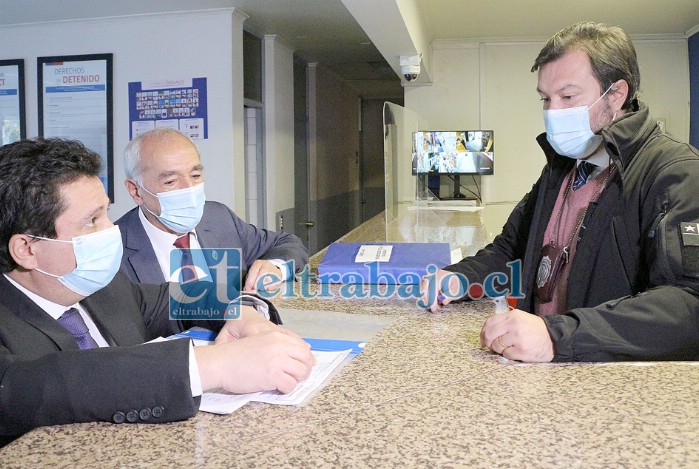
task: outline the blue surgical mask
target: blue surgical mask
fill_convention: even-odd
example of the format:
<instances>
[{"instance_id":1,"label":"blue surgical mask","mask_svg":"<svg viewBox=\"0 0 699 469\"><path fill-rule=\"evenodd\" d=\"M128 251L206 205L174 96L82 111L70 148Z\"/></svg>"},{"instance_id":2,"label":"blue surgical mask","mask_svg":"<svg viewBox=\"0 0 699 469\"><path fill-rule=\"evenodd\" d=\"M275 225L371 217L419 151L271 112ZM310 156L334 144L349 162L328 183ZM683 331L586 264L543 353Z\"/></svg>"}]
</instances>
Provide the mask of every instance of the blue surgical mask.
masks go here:
<instances>
[{"instance_id":1,"label":"blue surgical mask","mask_svg":"<svg viewBox=\"0 0 699 469\"><path fill-rule=\"evenodd\" d=\"M65 275L60 276L46 272L37 268L38 272L58 279L65 287L78 294L87 297L100 290L110 283L120 268L123 249L121 234L117 225L113 227L83 236L75 237L70 241L47 238L29 235L34 238L49 241L68 243L72 243L77 265L73 271Z\"/></svg>"},{"instance_id":2,"label":"blue surgical mask","mask_svg":"<svg viewBox=\"0 0 699 469\"><path fill-rule=\"evenodd\" d=\"M589 111L611 88L612 84L590 107L586 105L564 109L544 110L543 114L547 135L547 139L553 148L558 154L575 159L583 159L593 153L602 143L602 137L593 133L590 126Z\"/></svg>"},{"instance_id":3,"label":"blue surgical mask","mask_svg":"<svg viewBox=\"0 0 699 469\"><path fill-rule=\"evenodd\" d=\"M204 182L192 187L154 194L141 185L144 190L158 199L160 206L160 216L153 213L144 203L142 206L162 223L176 233L185 233L194 229L200 221L203 214L204 206L206 199L204 191Z\"/></svg>"}]
</instances>

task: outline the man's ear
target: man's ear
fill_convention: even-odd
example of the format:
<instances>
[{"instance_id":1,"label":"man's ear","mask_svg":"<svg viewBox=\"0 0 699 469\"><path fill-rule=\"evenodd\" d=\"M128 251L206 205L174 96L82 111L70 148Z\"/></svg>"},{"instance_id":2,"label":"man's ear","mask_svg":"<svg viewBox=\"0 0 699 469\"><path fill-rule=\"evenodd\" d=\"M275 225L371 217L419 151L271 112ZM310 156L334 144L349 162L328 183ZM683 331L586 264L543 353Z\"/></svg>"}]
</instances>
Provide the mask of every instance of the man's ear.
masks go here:
<instances>
[{"instance_id":1,"label":"man's ear","mask_svg":"<svg viewBox=\"0 0 699 469\"><path fill-rule=\"evenodd\" d=\"M608 94L610 106L613 112L617 113L621 110L625 103L628 95L629 89L628 84L625 80L621 79L615 82L611 87Z\"/></svg>"},{"instance_id":2,"label":"man's ear","mask_svg":"<svg viewBox=\"0 0 699 469\"><path fill-rule=\"evenodd\" d=\"M24 234L15 234L10 239L8 245L9 253L17 264L28 270L34 270L37 266L36 254L34 250L35 243L33 238Z\"/></svg>"},{"instance_id":3,"label":"man's ear","mask_svg":"<svg viewBox=\"0 0 699 469\"><path fill-rule=\"evenodd\" d=\"M126 179L124 183L127 190L136 204L140 205L144 202L140 194L140 187L138 183L133 179Z\"/></svg>"}]
</instances>

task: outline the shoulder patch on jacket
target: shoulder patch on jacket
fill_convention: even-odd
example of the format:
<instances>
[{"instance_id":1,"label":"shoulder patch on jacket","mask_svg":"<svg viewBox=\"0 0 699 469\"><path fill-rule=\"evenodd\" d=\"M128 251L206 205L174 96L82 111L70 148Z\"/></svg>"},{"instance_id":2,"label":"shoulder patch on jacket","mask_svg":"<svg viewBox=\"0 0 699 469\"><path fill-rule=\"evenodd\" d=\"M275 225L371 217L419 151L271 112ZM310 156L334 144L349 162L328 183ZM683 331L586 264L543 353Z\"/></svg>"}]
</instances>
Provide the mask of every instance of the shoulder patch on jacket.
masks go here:
<instances>
[{"instance_id":1,"label":"shoulder patch on jacket","mask_svg":"<svg viewBox=\"0 0 699 469\"><path fill-rule=\"evenodd\" d=\"M691 277L699 277L699 223L695 222L681 222L680 225L682 260L684 275Z\"/></svg>"},{"instance_id":2,"label":"shoulder patch on jacket","mask_svg":"<svg viewBox=\"0 0 699 469\"><path fill-rule=\"evenodd\" d=\"M682 238L682 246L699 246L699 223L695 223L681 222L680 226Z\"/></svg>"}]
</instances>

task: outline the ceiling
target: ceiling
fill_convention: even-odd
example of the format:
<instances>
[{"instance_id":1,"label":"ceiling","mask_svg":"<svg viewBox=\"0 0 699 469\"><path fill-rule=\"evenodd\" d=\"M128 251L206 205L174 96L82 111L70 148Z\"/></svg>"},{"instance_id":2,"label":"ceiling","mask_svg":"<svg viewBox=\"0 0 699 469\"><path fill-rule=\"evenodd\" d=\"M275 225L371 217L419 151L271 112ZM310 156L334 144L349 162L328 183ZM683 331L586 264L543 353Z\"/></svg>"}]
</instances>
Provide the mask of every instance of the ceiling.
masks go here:
<instances>
[{"instance_id":1,"label":"ceiling","mask_svg":"<svg viewBox=\"0 0 699 469\"><path fill-rule=\"evenodd\" d=\"M598 21L621 26L634 37L649 35L683 36L699 32L699 2L695 0L505 0L204 0L0 0L0 25L115 16L236 7L250 16L245 22L246 27L258 34L276 34L292 47L297 55L309 62L316 62L346 80L365 97L390 97L402 94L398 62L399 55L423 53L426 45L436 40L471 39L546 38L563 27L580 20Z\"/></svg>"}]
</instances>

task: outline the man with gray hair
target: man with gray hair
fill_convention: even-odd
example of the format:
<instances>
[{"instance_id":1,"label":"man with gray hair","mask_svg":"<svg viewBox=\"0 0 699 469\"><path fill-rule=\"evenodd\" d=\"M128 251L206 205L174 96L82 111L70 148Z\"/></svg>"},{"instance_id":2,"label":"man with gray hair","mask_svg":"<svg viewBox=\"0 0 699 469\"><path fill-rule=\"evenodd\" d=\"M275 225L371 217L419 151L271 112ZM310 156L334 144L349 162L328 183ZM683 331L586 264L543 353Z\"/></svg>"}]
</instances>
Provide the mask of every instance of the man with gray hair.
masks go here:
<instances>
[{"instance_id":1,"label":"man with gray hair","mask_svg":"<svg viewBox=\"0 0 699 469\"><path fill-rule=\"evenodd\" d=\"M308 252L298 237L290 233L269 231L245 222L223 204L206 200L204 192L204 169L197 146L185 135L174 129L158 128L139 135L126 146L124 157L127 189L137 206L115 222L121 229L124 247L122 269L133 281L158 284L168 280L177 280L170 277L170 251L176 247L197 248L240 248L245 291L256 291L260 278L265 282L265 287L274 288L280 282L293 278L294 273L302 270L308 261Z\"/></svg>"}]
</instances>

